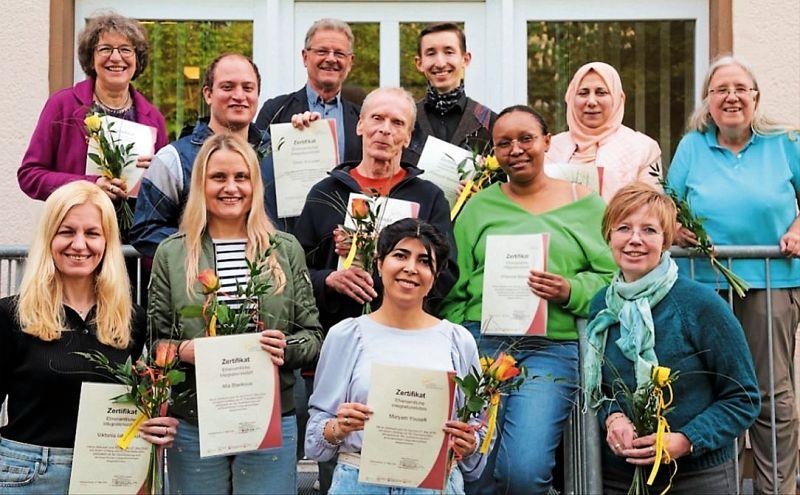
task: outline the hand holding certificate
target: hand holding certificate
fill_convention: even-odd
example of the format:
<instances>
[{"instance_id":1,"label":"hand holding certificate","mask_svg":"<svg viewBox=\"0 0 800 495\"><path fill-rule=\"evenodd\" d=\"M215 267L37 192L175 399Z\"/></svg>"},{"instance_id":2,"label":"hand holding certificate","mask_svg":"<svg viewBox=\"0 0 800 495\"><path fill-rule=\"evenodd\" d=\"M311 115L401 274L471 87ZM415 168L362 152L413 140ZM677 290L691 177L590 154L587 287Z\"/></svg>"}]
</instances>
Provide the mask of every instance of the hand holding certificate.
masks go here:
<instances>
[{"instance_id":1,"label":"hand holding certificate","mask_svg":"<svg viewBox=\"0 0 800 495\"><path fill-rule=\"evenodd\" d=\"M486 242L486 260L484 270L481 332L493 335L545 335L547 324L547 302L533 293L526 283L531 270L546 271L548 234L532 234L530 235L488 235Z\"/></svg>"},{"instance_id":2,"label":"hand holding certificate","mask_svg":"<svg viewBox=\"0 0 800 495\"><path fill-rule=\"evenodd\" d=\"M194 339L196 372L200 457L232 454L281 446L281 416L278 371L269 354L262 349L260 341L261 333L244 334Z\"/></svg>"},{"instance_id":3,"label":"hand holding certificate","mask_svg":"<svg viewBox=\"0 0 800 495\"><path fill-rule=\"evenodd\" d=\"M368 404L373 413L365 425L359 472L359 482L404 487L413 487L443 490L448 477L447 437L442 427L452 414L455 393L454 372L431 370L375 364L372 368Z\"/></svg>"},{"instance_id":4,"label":"hand holding certificate","mask_svg":"<svg viewBox=\"0 0 800 495\"><path fill-rule=\"evenodd\" d=\"M308 192L314 184L325 178L330 170L339 164L337 137L334 119L312 121L308 127L298 131L291 123L270 124L270 133L272 140L272 150L274 159L275 185L277 196L277 212L279 217L291 217L300 215Z\"/></svg>"},{"instance_id":5,"label":"hand holding certificate","mask_svg":"<svg viewBox=\"0 0 800 495\"><path fill-rule=\"evenodd\" d=\"M151 445L138 435L133 438L127 449L121 449L116 442L139 414L136 406L115 402L115 398L127 392L127 386L120 384L96 383L86 382L82 384L69 490L71 494L129 494L138 493L144 489L148 474L148 467L151 456Z\"/></svg>"}]
</instances>

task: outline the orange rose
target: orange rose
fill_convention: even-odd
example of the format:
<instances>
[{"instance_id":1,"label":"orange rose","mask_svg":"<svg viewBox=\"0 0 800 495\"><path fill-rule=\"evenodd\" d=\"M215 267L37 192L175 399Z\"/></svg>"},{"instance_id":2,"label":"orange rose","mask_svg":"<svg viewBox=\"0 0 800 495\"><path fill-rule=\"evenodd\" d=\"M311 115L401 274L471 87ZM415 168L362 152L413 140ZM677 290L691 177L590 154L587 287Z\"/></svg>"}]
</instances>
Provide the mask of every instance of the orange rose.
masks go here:
<instances>
[{"instance_id":1,"label":"orange rose","mask_svg":"<svg viewBox=\"0 0 800 495\"><path fill-rule=\"evenodd\" d=\"M368 203L365 199L359 198L353 198L351 206L351 214L354 220L362 220L367 218L369 214L370 209Z\"/></svg>"},{"instance_id":2,"label":"orange rose","mask_svg":"<svg viewBox=\"0 0 800 495\"><path fill-rule=\"evenodd\" d=\"M155 355L155 366L161 368L165 368L177 359L177 345L171 342L162 342L157 343Z\"/></svg>"},{"instance_id":3,"label":"orange rose","mask_svg":"<svg viewBox=\"0 0 800 495\"><path fill-rule=\"evenodd\" d=\"M500 354L490 368L489 371L498 381L503 382L520 374L520 369L516 367L516 360L511 356L501 352Z\"/></svg>"},{"instance_id":4,"label":"orange rose","mask_svg":"<svg viewBox=\"0 0 800 495\"><path fill-rule=\"evenodd\" d=\"M199 274L197 278L203 287L203 294L207 295L215 292L219 289L220 285L219 279L213 269L205 269Z\"/></svg>"}]
</instances>

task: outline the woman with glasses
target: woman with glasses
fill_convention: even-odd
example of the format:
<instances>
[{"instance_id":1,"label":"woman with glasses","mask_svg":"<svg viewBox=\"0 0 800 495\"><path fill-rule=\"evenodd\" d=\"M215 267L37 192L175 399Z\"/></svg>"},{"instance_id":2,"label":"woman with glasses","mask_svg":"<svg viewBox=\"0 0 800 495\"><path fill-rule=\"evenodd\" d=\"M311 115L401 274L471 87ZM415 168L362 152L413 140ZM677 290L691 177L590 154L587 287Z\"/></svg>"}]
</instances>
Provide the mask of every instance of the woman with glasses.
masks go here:
<instances>
[{"instance_id":1,"label":"woman with glasses","mask_svg":"<svg viewBox=\"0 0 800 495\"><path fill-rule=\"evenodd\" d=\"M667 250L676 232L676 208L672 200L646 183L636 182L619 190L609 204L603 219L602 230L619 270L609 286L595 296L591 305L591 319L586 331L588 343L587 355L583 363L587 402L598 410L598 420L606 432L602 461L605 494L627 494L633 480L635 467L641 466L649 477L658 447L655 433L635 430L630 394L648 385L654 365L666 367L679 374L670 391L675 405L664 414L672 430L664 435L664 448L675 464L661 466L649 493L692 494L728 494L737 492L734 441L758 416L759 396L752 364L741 327L723 299L711 289L678 274L678 268Z\"/></svg>"},{"instance_id":2,"label":"woman with glasses","mask_svg":"<svg viewBox=\"0 0 800 495\"><path fill-rule=\"evenodd\" d=\"M467 494L539 494L551 491L557 447L574 401L578 383L578 341L577 319L587 317L591 297L611 280L614 264L599 229L605 205L601 198L586 187L548 177L543 170L545 155L550 143L550 136L544 119L529 106L508 107L499 114L492 133L496 156L508 179L507 183L496 183L480 192L468 202L455 223L454 231L458 250L459 279L444 302L442 316L466 327L478 341L481 354L495 355L499 350L509 350L538 379L526 381L520 390L511 393L504 399L498 424L498 439L480 480L467 484ZM483 284L485 261L496 253L487 252L487 237L494 235L518 235L547 233L549 237L546 271L530 270L527 283L533 293L547 301L547 323L545 336L493 337L481 335Z\"/></svg>"},{"instance_id":3,"label":"woman with glasses","mask_svg":"<svg viewBox=\"0 0 800 495\"><path fill-rule=\"evenodd\" d=\"M656 185L658 181L650 173L654 166L660 167L661 153L659 146L653 139L622 124L624 115L625 97L620 77L615 68L603 62L591 62L578 69L569 85L565 96L568 131L554 135L547 156L546 173L559 176L551 170L566 163L597 167L597 186L602 197L608 202L619 188L638 179Z\"/></svg>"},{"instance_id":4,"label":"woman with glasses","mask_svg":"<svg viewBox=\"0 0 800 495\"><path fill-rule=\"evenodd\" d=\"M759 86L752 70L741 61L731 57L722 57L711 65L704 80L701 103L689 120L688 132L680 142L668 173L668 186L689 203L695 215L704 218L705 229L716 245L777 245L785 258L770 260L768 278L763 260L734 260L732 269L751 286L746 298L733 297L734 312L742 325L754 360L762 399L761 415L749 432L755 460L755 492L795 493L795 473L798 469L798 420L792 374L796 331L800 318L800 222L797 216L798 200L800 193L800 141L797 129L778 124L765 116L760 101ZM771 407L769 397L770 353L772 357L774 379L778 480L772 480L772 456L770 426ZM720 276L706 263L695 263L695 279L713 288L728 288ZM676 237L676 244L689 247L698 241L695 234L682 227ZM767 308L768 296L771 300L772 349L769 348ZM688 271L688 263L678 265ZM769 280L770 294L765 290Z\"/></svg>"},{"instance_id":5,"label":"woman with glasses","mask_svg":"<svg viewBox=\"0 0 800 495\"><path fill-rule=\"evenodd\" d=\"M121 180L86 174L87 138L84 121L87 114L93 111L153 127L155 135L155 151L167 144L168 138L164 119L157 108L132 87L131 82L146 69L149 57L149 47L144 29L138 22L112 13L91 18L78 36L78 58L87 79L71 87L54 93L45 104L17 175L21 189L33 199L44 200L59 186L77 180L87 180L95 183L114 201L124 201L132 184L127 184ZM136 166L145 168L149 166L152 155L138 156Z\"/></svg>"}]
</instances>

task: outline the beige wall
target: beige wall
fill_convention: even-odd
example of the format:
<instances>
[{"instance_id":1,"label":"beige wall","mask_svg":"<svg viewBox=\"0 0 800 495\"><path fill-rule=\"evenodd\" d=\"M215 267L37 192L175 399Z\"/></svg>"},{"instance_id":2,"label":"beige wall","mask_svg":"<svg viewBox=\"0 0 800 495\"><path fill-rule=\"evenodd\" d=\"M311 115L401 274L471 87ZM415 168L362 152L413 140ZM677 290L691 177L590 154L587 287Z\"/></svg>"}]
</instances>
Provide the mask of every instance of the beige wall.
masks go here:
<instances>
[{"instance_id":1,"label":"beige wall","mask_svg":"<svg viewBox=\"0 0 800 495\"><path fill-rule=\"evenodd\" d=\"M49 2L41 0L2 1L3 8L0 17L0 71L3 77L3 87L0 93L0 107L4 116L0 131L0 180L0 244L28 244L38 212L38 205L19 190L16 174L41 109L48 95Z\"/></svg>"},{"instance_id":2,"label":"beige wall","mask_svg":"<svg viewBox=\"0 0 800 495\"><path fill-rule=\"evenodd\" d=\"M800 0L734 0L733 11L733 42L735 55L741 57L752 65L758 78L767 115L796 126L800 124Z\"/></svg>"}]
</instances>

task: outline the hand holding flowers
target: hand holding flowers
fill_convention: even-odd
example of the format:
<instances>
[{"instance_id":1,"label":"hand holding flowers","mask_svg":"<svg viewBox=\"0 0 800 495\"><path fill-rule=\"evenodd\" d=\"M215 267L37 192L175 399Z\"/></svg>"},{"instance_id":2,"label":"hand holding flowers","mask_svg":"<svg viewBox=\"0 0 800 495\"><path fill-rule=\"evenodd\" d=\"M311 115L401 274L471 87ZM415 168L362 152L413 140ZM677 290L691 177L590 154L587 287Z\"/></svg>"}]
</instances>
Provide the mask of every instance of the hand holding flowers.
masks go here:
<instances>
[{"instance_id":1,"label":"hand holding flowers","mask_svg":"<svg viewBox=\"0 0 800 495\"><path fill-rule=\"evenodd\" d=\"M458 163L458 171L461 177L463 184L458 194L458 198L451 211L451 221L454 220L463 206L470 197L495 180L501 171L499 163L494 155L484 155L474 150L471 156Z\"/></svg>"}]
</instances>

